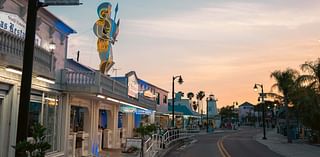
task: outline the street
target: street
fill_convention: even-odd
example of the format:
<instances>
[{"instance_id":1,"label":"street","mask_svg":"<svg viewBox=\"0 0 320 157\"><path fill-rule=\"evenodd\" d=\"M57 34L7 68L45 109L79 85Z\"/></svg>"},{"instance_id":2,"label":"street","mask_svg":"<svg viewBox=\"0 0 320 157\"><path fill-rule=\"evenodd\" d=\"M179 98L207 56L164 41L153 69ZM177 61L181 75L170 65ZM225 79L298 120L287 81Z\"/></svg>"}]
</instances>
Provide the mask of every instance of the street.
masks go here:
<instances>
[{"instance_id":1,"label":"street","mask_svg":"<svg viewBox=\"0 0 320 157\"><path fill-rule=\"evenodd\" d=\"M223 157L220 152L217 146L217 143L220 138L225 135L227 134L223 133L220 133L218 134L214 134L200 135L194 138L194 140L198 140L196 142L192 144L188 144L174 148L173 150L166 155L164 156L173 157L213 157L211 156L219 157Z\"/></svg>"},{"instance_id":2,"label":"street","mask_svg":"<svg viewBox=\"0 0 320 157\"><path fill-rule=\"evenodd\" d=\"M172 157L195 157L199 156L204 157L213 157L211 156L218 157L280 157L282 156L275 153L270 150L265 146L255 141L254 136L260 132L261 132L261 129L251 128L245 127L240 130L234 131L227 131L219 133L200 135L194 138L194 143L188 143L182 146L176 147L165 156Z\"/></svg>"}]
</instances>

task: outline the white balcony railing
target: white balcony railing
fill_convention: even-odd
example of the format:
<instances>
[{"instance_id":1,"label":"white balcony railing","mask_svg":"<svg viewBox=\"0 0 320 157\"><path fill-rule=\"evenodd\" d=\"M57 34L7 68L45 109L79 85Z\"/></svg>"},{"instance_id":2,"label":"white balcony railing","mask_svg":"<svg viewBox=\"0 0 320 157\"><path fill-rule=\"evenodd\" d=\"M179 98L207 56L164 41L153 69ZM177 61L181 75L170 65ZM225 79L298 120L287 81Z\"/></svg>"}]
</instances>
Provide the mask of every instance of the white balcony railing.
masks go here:
<instances>
[{"instance_id":1,"label":"white balcony railing","mask_svg":"<svg viewBox=\"0 0 320 157\"><path fill-rule=\"evenodd\" d=\"M1 65L6 66L13 66L17 68L22 68L23 59L24 47L24 39L21 38L6 31L2 30L0 30L0 61ZM55 65L56 59L54 56L54 54L38 46L35 46L34 53L34 72L39 73L37 74L44 75L50 77L54 77Z\"/></svg>"},{"instance_id":2,"label":"white balcony railing","mask_svg":"<svg viewBox=\"0 0 320 157\"><path fill-rule=\"evenodd\" d=\"M62 83L67 85L68 87L69 88L74 89L78 89L83 90L87 88L93 88L93 87L97 88L96 94L97 93L103 92L102 93L108 92L116 94L122 96L127 96L127 88L126 86L111 78L102 74L98 71L93 72L77 71L71 71L63 70L62 74L63 78L64 78Z\"/></svg>"},{"instance_id":3,"label":"white balcony railing","mask_svg":"<svg viewBox=\"0 0 320 157\"><path fill-rule=\"evenodd\" d=\"M182 129L173 129L175 130L170 130L166 131L163 135L157 134L152 135L149 139L144 142L144 156L147 157L152 157L156 156L157 153L170 146L173 142L194 136L195 134L199 133L199 130L197 129L190 130Z\"/></svg>"}]
</instances>

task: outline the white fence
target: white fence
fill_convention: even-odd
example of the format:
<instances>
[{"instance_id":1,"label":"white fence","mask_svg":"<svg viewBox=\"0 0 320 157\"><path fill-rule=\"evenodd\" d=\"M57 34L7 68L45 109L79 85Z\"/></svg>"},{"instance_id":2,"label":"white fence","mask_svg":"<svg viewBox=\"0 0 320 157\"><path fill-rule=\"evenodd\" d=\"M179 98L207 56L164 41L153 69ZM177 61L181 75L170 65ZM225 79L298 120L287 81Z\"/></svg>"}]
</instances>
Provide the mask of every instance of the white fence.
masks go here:
<instances>
[{"instance_id":1,"label":"white fence","mask_svg":"<svg viewBox=\"0 0 320 157\"><path fill-rule=\"evenodd\" d=\"M188 138L199 132L199 130L190 130L180 129L176 129L174 130L170 130L166 131L163 135L155 134L150 137L144 144L144 157L155 157L157 153L170 146L171 143L183 139Z\"/></svg>"}]
</instances>

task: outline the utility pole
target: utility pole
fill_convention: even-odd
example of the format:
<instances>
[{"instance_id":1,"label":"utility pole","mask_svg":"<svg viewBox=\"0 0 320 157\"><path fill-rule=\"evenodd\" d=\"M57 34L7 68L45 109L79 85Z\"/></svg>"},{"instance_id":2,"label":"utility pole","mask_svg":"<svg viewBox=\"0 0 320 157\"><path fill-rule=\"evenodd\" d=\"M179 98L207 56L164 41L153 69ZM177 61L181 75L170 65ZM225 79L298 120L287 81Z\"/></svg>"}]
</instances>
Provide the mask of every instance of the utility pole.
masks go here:
<instances>
[{"instance_id":1,"label":"utility pole","mask_svg":"<svg viewBox=\"0 0 320 157\"><path fill-rule=\"evenodd\" d=\"M77 62L79 62L79 58L80 52L78 49L77 54Z\"/></svg>"},{"instance_id":2,"label":"utility pole","mask_svg":"<svg viewBox=\"0 0 320 157\"><path fill-rule=\"evenodd\" d=\"M49 0L45 0L46 3L41 2L38 0L28 0L28 7L26 27L26 32L24 48L23 63L21 83L20 92L19 108L18 115L18 122L16 138L16 143L22 142L27 140L28 134L28 119L30 99L31 88L32 78L33 65L34 51L35 38L36 28L37 12L39 8L44 7L51 5L80 5L79 0L74 0L70 3L72 1L55 0L57 1ZM26 157L26 154L20 153L19 154L16 150L15 155L17 157Z\"/></svg>"},{"instance_id":3,"label":"utility pole","mask_svg":"<svg viewBox=\"0 0 320 157\"><path fill-rule=\"evenodd\" d=\"M21 83L20 92L19 110L18 115L18 120L17 133L16 142L18 143L27 140L28 134L28 118L30 98L31 89L32 75L33 66L34 46L35 40L36 24L37 12L39 7L41 7L42 3L37 0L29 0L28 3L28 8L26 28L26 34L24 47L23 64ZM17 157L23 157L27 154L21 154L16 151L16 153L15 153Z\"/></svg>"}]
</instances>

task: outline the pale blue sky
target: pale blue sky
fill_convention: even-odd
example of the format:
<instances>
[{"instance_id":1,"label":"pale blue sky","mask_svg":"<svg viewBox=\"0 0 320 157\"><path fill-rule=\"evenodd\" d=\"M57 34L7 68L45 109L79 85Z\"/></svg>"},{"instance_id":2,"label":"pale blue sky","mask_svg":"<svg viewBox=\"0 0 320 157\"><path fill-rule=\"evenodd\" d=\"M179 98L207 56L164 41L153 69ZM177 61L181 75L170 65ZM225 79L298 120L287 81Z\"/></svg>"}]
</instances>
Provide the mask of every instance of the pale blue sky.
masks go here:
<instances>
[{"instance_id":1,"label":"pale blue sky","mask_svg":"<svg viewBox=\"0 0 320 157\"><path fill-rule=\"evenodd\" d=\"M118 16L121 20L119 40L114 47L114 55L115 67L121 69L117 75L122 75L131 70L135 70L139 77L170 91L172 75L183 75L185 83L175 89L182 90L186 93L190 91L196 92L203 89L207 94L214 93L219 100L219 105L230 104L234 101L242 102L247 100L255 104L258 95L252 91L253 83L264 83L267 91L273 82L270 78L270 73L274 70L290 67L296 68L306 60L314 60L320 55L320 45L318 41L320 34L320 0L303 1L299 0L198 0L114 0L109 2L115 6L119 2L119 12ZM103 1L95 0L82 0L83 6L61 7L49 7L49 9L75 29L78 33L69 37L69 56L74 58L77 50L81 50L80 62L95 68L99 66L99 59L96 50L96 38L93 34L92 27L97 18L96 7Z\"/></svg>"}]
</instances>

